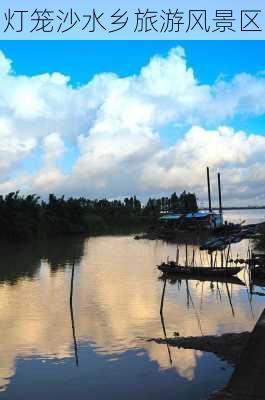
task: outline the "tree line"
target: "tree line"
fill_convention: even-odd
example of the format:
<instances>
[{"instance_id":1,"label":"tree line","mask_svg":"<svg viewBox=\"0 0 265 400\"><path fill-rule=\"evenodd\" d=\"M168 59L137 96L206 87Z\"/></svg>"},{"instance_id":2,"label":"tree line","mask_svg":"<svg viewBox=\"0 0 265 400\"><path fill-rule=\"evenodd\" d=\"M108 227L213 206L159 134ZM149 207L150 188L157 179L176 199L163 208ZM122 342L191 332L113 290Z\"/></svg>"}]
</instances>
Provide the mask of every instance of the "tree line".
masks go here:
<instances>
[{"instance_id":1,"label":"tree line","mask_svg":"<svg viewBox=\"0 0 265 400\"><path fill-rule=\"evenodd\" d=\"M179 197L174 192L170 197L152 198L148 199L147 203L143 204L135 196L127 197L122 200L115 200L99 199L91 200L84 197L74 198L57 197L51 193L46 201L34 194L23 196L18 191L10 193L5 196L0 196L0 236L9 239L24 239L36 237L37 238L56 235L77 234L95 235L113 233L124 233L144 229L158 220L161 212L188 212L197 210L197 203L195 194L183 192Z\"/></svg>"}]
</instances>

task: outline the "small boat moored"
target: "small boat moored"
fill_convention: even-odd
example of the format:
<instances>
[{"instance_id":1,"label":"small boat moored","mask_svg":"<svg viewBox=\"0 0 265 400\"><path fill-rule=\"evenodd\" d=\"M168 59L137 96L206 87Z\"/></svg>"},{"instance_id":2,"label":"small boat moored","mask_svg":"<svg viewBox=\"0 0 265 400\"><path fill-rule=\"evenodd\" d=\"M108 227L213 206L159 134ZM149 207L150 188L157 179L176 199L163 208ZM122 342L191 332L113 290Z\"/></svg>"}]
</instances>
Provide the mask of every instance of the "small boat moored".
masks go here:
<instances>
[{"instance_id":1,"label":"small boat moored","mask_svg":"<svg viewBox=\"0 0 265 400\"><path fill-rule=\"evenodd\" d=\"M211 284L215 283L236 284L234 285L246 286L246 284L240 280L240 278L236 276L216 276L218 275L212 276L206 276L179 274L163 274L158 278L161 280L168 280L170 284L174 284L177 282L186 281L207 282L211 283Z\"/></svg>"},{"instance_id":2,"label":"small boat moored","mask_svg":"<svg viewBox=\"0 0 265 400\"><path fill-rule=\"evenodd\" d=\"M166 263L164 262L156 267L164 274L172 275L170 274L186 276L201 276L222 277L226 277L233 276L237 274L241 271L242 267L194 267L177 265L177 262L171 261Z\"/></svg>"}]
</instances>

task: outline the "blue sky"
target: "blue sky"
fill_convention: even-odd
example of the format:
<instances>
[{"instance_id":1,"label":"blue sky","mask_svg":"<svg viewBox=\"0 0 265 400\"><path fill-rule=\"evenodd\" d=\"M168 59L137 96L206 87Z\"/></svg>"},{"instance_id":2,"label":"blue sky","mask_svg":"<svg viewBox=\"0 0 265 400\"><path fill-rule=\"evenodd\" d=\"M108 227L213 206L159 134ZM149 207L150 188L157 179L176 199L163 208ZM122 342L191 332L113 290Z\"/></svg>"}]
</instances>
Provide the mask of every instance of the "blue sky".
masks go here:
<instances>
[{"instance_id":1,"label":"blue sky","mask_svg":"<svg viewBox=\"0 0 265 400\"><path fill-rule=\"evenodd\" d=\"M171 48L179 45L185 48L187 56L199 79L203 83L213 83L219 75L223 74L229 77L243 71L255 74L265 68L265 45L263 41L186 41L68 41L1 41L1 50L14 61L14 68L17 74L35 75L45 72L59 71L72 77L72 84L85 83L97 73L104 72L115 72L121 76L125 76L138 73L141 67L147 64L150 58L155 54L166 55Z\"/></svg>"},{"instance_id":2,"label":"blue sky","mask_svg":"<svg viewBox=\"0 0 265 400\"><path fill-rule=\"evenodd\" d=\"M194 70L200 83L213 84L219 76L230 78L239 73L244 72L255 74L265 71L265 43L261 41L195 41L129 41L72 41L2 41L1 48L4 52L13 62L13 67L16 74L37 75L42 73L58 71L71 77L71 85L78 85L83 84L92 79L94 75L104 72L113 72L123 77L139 73L140 69L149 62L150 58L156 54L166 56L171 48L179 45L185 48L187 59ZM263 135L264 117L259 118L235 118L233 126L238 129L247 129ZM170 136L164 140L170 140Z\"/></svg>"},{"instance_id":3,"label":"blue sky","mask_svg":"<svg viewBox=\"0 0 265 400\"><path fill-rule=\"evenodd\" d=\"M236 155L241 145L248 149L241 158L233 160L227 156L215 161L213 157L194 159L194 166L205 167L204 162L212 164L213 169L225 169L237 177L233 181L241 183L244 201L260 203L265 199L259 187L263 179L261 157L257 149L263 145L265 108L262 98L265 91L264 73L265 69L265 44L261 41L228 41L187 41L183 42L165 41L5 41L0 46L4 60L12 60L12 66L2 78L2 82L14 90L11 96L7 89L0 94L0 100L9 106L0 108L0 116L4 122L3 132L8 131L8 140L2 143L2 152L14 139L18 155L11 154L0 170L0 190L5 191L11 189L20 182L21 190L55 191L56 193L115 196L126 195L131 191L143 196L182 190L185 183L176 171L183 169L174 162L178 149L182 147L193 155L197 151L188 147L197 140L203 141L208 133L215 147L218 139L225 153L230 155L229 140L236 146L234 150ZM146 157L150 157L149 163L160 172L156 184L147 165L142 165L144 173L140 186L133 177L130 187L129 170L135 175L137 162L141 164ZM206 195L204 189L198 181L203 176L202 171L188 188L200 192L201 199ZM119 119L123 112L123 101L130 125ZM16 126L22 124L23 132L12 131L9 124ZM233 182L227 178L228 192ZM83 189L87 177L89 189ZM222 125L232 130L223 132ZM50 77L43 82L43 74ZM54 116L50 110L52 103L54 108ZM140 143L139 149L132 143ZM91 169L85 172L88 163ZM126 165L127 172L121 174ZM166 92L162 89L169 84ZM168 74L168 80L162 74ZM117 132L113 127L117 125Z\"/></svg>"}]
</instances>

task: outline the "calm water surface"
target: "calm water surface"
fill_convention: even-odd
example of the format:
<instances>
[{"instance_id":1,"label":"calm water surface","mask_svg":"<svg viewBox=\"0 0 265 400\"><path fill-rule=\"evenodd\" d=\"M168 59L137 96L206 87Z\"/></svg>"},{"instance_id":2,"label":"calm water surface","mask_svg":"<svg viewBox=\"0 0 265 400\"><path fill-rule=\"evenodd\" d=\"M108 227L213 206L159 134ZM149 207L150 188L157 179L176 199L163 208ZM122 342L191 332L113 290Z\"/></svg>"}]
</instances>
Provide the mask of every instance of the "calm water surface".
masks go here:
<instances>
[{"instance_id":1,"label":"calm water surface","mask_svg":"<svg viewBox=\"0 0 265 400\"><path fill-rule=\"evenodd\" d=\"M135 241L132 236L102 237L87 239L72 238L51 240L36 244L14 246L0 245L1 264L0 271L0 399L93 399L161 399L196 400L227 383L233 369L229 365L211 354L198 351L171 348L169 353L167 347L145 339L176 335L191 336L251 330L264 307L262 296L250 296L247 275L241 272L239 276L247 286L193 281L167 282L163 311L165 329L164 333L159 312L163 285L155 266L168 257L175 258L176 246L158 241ZM265 210L226 212L226 218L235 221L257 222L265 218ZM232 247L232 256L241 255L245 256L249 242L245 241ZM76 263L73 284L73 302L71 310L69 302L73 259ZM206 252L202 256L202 262L206 265L209 260ZM189 258L197 247L189 245ZM196 250L195 257L198 264L201 260ZM263 287L256 287L255 291L263 292ZM184 258L184 247L180 255Z\"/></svg>"}]
</instances>

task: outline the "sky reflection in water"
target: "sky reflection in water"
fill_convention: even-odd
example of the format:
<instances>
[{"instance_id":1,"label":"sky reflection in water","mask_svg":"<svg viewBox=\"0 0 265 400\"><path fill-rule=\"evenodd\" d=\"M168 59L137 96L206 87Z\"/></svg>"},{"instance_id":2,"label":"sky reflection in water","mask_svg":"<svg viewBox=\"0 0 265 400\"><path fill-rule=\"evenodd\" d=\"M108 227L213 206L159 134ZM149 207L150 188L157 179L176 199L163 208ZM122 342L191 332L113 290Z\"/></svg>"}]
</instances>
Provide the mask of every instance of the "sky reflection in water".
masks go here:
<instances>
[{"instance_id":1,"label":"sky reflection in water","mask_svg":"<svg viewBox=\"0 0 265 400\"><path fill-rule=\"evenodd\" d=\"M163 283L155 266L168 257L175 258L176 246L158 241L136 241L130 236L117 237L102 237L87 239L58 239L30 245L12 246L1 245L0 250L2 262L0 277L0 327L1 331L0 352L0 399L62 398L95 399L153 398L196 399L224 384L228 380L232 370L226 363L219 360L213 355L191 350L171 348L169 356L167 346L145 341L146 338L163 337L164 333L159 313ZM185 336L251 330L264 307L262 297L254 296L251 303L248 286L195 281L167 283L164 302L163 315L167 337L172 337L175 333ZM72 315L69 303L72 263L73 258L76 262L73 289L73 300ZM246 255L248 240L235 246L232 250L233 255ZM264 210L248 212L248 222L252 222L251 218L262 218ZM241 218L243 211L230 213L231 218ZM240 278L247 283L247 275L241 272ZM189 246L190 256L194 246ZM196 251L196 261L201 262ZM180 250L184 257L184 247ZM203 257L207 263L206 252Z\"/></svg>"}]
</instances>

